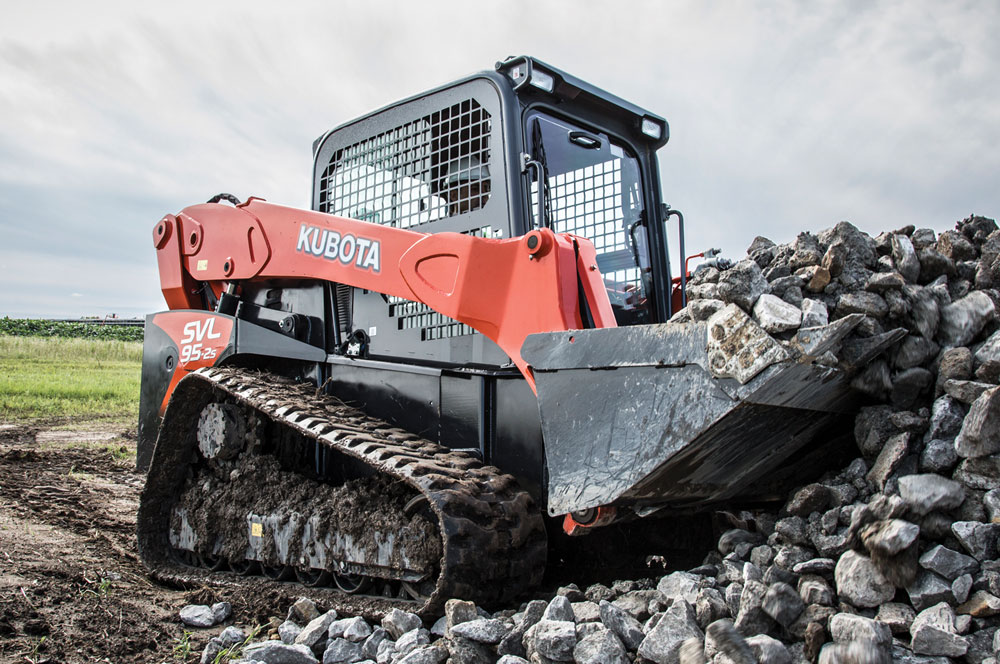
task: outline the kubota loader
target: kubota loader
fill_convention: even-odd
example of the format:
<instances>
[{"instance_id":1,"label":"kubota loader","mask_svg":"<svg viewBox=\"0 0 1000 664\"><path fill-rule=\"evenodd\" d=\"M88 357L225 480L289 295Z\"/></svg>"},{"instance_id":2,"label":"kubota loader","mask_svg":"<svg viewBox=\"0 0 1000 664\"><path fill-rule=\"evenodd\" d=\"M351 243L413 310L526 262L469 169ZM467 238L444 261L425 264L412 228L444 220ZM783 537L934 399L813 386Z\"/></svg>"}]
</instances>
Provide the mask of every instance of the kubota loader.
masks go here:
<instances>
[{"instance_id":1,"label":"kubota loader","mask_svg":"<svg viewBox=\"0 0 1000 664\"><path fill-rule=\"evenodd\" d=\"M662 202L655 152L669 140L666 120L530 57L516 57L489 70L379 110L324 134L315 142L312 211L225 196L162 218L152 231L167 310L147 317L143 363L138 465L148 473L138 515L138 550L157 578L184 583L243 579L243 583L302 583L333 605L363 605L367 613L399 605L428 614L455 596L491 606L538 584L546 563L546 523L576 536L608 524L765 494L822 431L854 407L844 366L814 361L836 348L857 322L851 316L780 342L733 304L703 322L668 323L683 303L685 273L673 278L668 258L668 227L676 215L683 256L683 219Z\"/></svg>"}]
</instances>

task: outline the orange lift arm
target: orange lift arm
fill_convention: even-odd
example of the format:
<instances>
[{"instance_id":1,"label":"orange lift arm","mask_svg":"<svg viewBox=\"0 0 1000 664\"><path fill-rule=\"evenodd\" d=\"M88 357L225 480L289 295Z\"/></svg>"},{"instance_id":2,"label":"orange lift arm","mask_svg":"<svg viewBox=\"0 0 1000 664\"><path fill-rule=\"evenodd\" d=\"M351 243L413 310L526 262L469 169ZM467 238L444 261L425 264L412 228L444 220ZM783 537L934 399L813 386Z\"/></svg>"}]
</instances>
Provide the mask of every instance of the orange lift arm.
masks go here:
<instances>
[{"instance_id":1,"label":"orange lift arm","mask_svg":"<svg viewBox=\"0 0 1000 664\"><path fill-rule=\"evenodd\" d=\"M205 307L197 284L208 281L217 294L230 284L257 279L286 278L324 279L424 303L436 311L473 328L490 338L512 359L534 391L533 373L519 352L526 337L534 333L597 327L616 327L615 320L592 245L587 239L540 228L513 239L486 239L458 233L427 234L267 203L252 197L236 207L214 203L195 205L160 220L153 230L163 294L170 309L197 309Z\"/></svg>"}]
</instances>

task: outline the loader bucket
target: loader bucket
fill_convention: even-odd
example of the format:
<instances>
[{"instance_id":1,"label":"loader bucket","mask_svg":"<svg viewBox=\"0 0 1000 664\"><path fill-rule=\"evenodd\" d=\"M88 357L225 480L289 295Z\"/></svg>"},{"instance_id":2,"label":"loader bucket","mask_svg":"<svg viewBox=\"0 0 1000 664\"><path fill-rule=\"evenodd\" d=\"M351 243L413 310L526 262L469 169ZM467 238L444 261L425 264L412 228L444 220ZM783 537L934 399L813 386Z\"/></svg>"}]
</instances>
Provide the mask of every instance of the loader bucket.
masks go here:
<instances>
[{"instance_id":1,"label":"loader bucket","mask_svg":"<svg viewBox=\"0 0 1000 664\"><path fill-rule=\"evenodd\" d=\"M840 351L842 341L861 319L861 315L847 316L825 327L800 330L792 341L782 343L770 336L736 305L729 305L706 321L538 334L528 337L521 353L534 369L548 472L548 510L553 516L605 505L631 505L639 512L654 505L694 506L739 497L815 438L835 419L854 411L856 405L845 360L837 367L816 364L817 357L832 365L830 351ZM899 338L896 332L854 348L854 360L861 351L869 358Z\"/></svg>"}]
</instances>

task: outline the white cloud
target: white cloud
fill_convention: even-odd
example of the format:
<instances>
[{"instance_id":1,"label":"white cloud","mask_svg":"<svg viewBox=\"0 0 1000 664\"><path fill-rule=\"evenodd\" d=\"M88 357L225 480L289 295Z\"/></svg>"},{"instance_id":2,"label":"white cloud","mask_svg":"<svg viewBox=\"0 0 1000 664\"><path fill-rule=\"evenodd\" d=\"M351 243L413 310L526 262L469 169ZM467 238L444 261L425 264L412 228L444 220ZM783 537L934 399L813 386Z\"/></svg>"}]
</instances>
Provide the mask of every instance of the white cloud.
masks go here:
<instances>
[{"instance_id":1,"label":"white cloud","mask_svg":"<svg viewBox=\"0 0 1000 664\"><path fill-rule=\"evenodd\" d=\"M124 302L153 309L161 306L149 231L157 218L223 190L308 207L312 141L326 130L365 112L481 68L511 53L530 53L669 118L673 137L660 156L665 200L686 212L690 249L721 245L729 256L739 255L757 233L785 242L801 229L817 230L848 218L870 233L914 223L942 230L972 212L995 216L1000 210L1000 152L1000 89L993 80L1000 55L1000 4L973 2L666 3L636 2L613 8L597 1L531 3L523 0L488 7L456 2L337 4L171 3L170 10L130 2L49 6L22 2L6 14L0 33L0 194L0 296L0 311L35 306L52 310L81 303L69 294L73 289L102 304ZM108 289L115 269L133 275L118 295ZM7 261L30 253L33 263L20 262L15 276Z\"/></svg>"}]
</instances>

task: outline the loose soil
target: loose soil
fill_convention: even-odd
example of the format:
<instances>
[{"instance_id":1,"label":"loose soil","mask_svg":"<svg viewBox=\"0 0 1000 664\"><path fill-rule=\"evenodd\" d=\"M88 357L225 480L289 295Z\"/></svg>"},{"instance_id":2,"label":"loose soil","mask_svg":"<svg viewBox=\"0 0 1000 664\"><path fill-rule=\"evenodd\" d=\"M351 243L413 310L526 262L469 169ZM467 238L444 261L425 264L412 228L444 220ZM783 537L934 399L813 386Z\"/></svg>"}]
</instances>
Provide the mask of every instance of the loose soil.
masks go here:
<instances>
[{"instance_id":1,"label":"loose soil","mask_svg":"<svg viewBox=\"0 0 1000 664\"><path fill-rule=\"evenodd\" d=\"M63 422L57 427L0 425L0 662L161 662L197 661L206 641L221 629L195 630L185 639L185 629L177 617L180 607L190 603L232 602L235 624L251 626L269 613L265 598L245 596L235 589L209 588L179 591L150 582L135 550L135 516L144 476L134 470L135 433L120 425L86 425L87 429L75 430Z\"/></svg>"}]
</instances>

